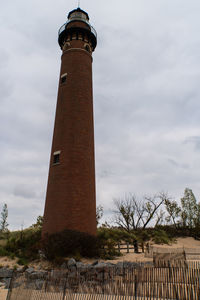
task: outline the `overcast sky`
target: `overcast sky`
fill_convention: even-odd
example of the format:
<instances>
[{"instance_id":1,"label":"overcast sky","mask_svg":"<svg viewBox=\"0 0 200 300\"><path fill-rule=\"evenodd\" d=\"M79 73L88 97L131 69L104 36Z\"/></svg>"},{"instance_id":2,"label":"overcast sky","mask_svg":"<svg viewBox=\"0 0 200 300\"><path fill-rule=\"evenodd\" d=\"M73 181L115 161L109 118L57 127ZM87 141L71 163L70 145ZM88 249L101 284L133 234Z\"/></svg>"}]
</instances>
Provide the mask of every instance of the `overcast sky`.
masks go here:
<instances>
[{"instance_id":1,"label":"overcast sky","mask_svg":"<svg viewBox=\"0 0 200 300\"><path fill-rule=\"evenodd\" d=\"M81 0L81 8L89 13L91 23L98 32L98 44L94 54L93 71L96 167L97 203L104 206L105 218L109 218L109 212L112 208L113 198L122 197L126 193L131 192L139 196L165 191L178 200L183 194L185 187L191 188L198 199L200 195L200 17L200 0L127 0L123 1L113 0ZM9 212L9 228L14 229L31 225L39 215L43 214L56 103L61 52L57 42L57 33L60 26L66 22L68 12L77 7L77 1L73 0L39 0L0 1L0 147L1 151L0 168L0 211L4 203L7 203Z\"/></svg>"}]
</instances>

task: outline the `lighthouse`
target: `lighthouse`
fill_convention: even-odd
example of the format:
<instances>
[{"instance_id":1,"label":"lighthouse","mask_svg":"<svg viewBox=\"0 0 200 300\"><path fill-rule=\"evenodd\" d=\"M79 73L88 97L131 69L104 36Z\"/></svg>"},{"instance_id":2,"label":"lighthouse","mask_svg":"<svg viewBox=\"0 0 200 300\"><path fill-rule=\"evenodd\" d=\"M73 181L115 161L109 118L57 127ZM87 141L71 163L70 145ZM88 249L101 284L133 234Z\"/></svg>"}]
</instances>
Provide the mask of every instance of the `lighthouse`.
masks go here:
<instances>
[{"instance_id":1,"label":"lighthouse","mask_svg":"<svg viewBox=\"0 0 200 300\"><path fill-rule=\"evenodd\" d=\"M51 234L61 232L64 230L74 230L92 235L96 235L96 210L95 187L95 170L94 147L93 95L92 80L92 55L97 43L97 35L95 29L89 24L89 16L83 9L78 8L69 12L67 22L60 29L58 35L58 42L62 51L55 121L50 160L44 215L43 234Z\"/></svg>"}]
</instances>

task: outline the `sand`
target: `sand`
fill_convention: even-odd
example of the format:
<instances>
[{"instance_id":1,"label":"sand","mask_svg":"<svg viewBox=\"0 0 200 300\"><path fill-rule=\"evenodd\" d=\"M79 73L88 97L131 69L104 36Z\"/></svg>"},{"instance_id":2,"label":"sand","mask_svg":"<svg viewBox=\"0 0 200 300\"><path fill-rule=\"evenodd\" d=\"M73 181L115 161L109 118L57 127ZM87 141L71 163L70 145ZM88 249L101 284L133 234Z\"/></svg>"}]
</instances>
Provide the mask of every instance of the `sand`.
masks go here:
<instances>
[{"instance_id":1,"label":"sand","mask_svg":"<svg viewBox=\"0 0 200 300\"><path fill-rule=\"evenodd\" d=\"M177 241L174 243L170 245L165 245L167 244L161 245L155 245L155 244L152 246L159 248L172 248L170 249L177 248L196 248L200 250L200 240L195 240L195 239L191 237L186 237L188 238L177 238Z\"/></svg>"},{"instance_id":2,"label":"sand","mask_svg":"<svg viewBox=\"0 0 200 300\"><path fill-rule=\"evenodd\" d=\"M189 237L185 237L187 238L177 238L176 242L175 242L172 244L165 244L161 245L155 244L151 244L152 247L156 248L160 248L169 250L169 248L172 253L173 251L173 249L180 248L186 248L184 249L190 248L199 249L199 254L200 252L200 241L193 239L195 238ZM102 262L107 262L116 263L125 261L136 262L143 262L152 261L152 258L149 258L145 257L144 253L140 253L136 254L131 248L130 253L126 253L126 252L124 249L122 253L124 255L116 258L117 259L107 261L105 260L99 260ZM93 260L85 259L81 260L85 263L91 263L95 261Z\"/></svg>"},{"instance_id":3,"label":"sand","mask_svg":"<svg viewBox=\"0 0 200 300\"><path fill-rule=\"evenodd\" d=\"M19 259L14 258L16 259L12 259L7 257L0 257L0 267L6 267L13 268L14 266L18 266L17 261Z\"/></svg>"},{"instance_id":4,"label":"sand","mask_svg":"<svg viewBox=\"0 0 200 300\"><path fill-rule=\"evenodd\" d=\"M6 300L8 290L6 290L2 288L0 288L0 300Z\"/></svg>"}]
</instances>

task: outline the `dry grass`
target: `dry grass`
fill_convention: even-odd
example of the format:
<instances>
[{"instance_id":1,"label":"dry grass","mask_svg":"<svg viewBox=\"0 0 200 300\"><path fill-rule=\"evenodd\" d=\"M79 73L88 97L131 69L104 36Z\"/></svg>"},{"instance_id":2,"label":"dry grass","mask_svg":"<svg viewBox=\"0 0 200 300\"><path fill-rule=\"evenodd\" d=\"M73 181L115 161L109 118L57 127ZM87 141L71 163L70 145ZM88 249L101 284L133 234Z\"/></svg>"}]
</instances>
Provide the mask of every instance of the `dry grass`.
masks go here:
<instances>
[{"instance_id":1,"label":"dry grass","mask_svg":"<svg viewBox=\"0 0 200 300\"><path fill-rule=\"evenodd\" d=\"M6 300L8 290L6 290L2 288L0 288L0 300Z\"/></svg>"},{"instance_id":2,"label":"dry grass","mask_svg":"<svg viewBox=\"0 0 200 300\"><path fill-rule=\"evenodd\" d=\"M17 266L17 260L18 260L17 258L13 259L12 259L8 257L0 257L0 267L5 267L14 268L12 267ZM1 297L0 299L1 300Z\"/></svg>"},{"instance_id":3,"label":"dry grass","mask_svg":"<svg viewBox=\"0 0 200 300\"><path fill-rule=\"evenodd\" d=\"M5 246L6 244L6 240L4 239L0 239L0 246Z\"/></svg>"}]
</instances>

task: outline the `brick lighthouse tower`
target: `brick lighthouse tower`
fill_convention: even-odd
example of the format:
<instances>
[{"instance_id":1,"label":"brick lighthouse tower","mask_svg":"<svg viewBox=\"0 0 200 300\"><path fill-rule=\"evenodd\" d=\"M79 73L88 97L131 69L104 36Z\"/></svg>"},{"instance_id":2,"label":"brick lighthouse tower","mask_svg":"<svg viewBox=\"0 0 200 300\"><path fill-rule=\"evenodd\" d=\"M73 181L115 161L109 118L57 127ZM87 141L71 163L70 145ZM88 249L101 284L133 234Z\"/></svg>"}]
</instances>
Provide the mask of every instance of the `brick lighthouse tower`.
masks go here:
<instances>
[{"instance_id":1,"label":"brick lighthouse tower","mask_svg":"<svg viewBox=\"0 0 200 300\"><path fill-rule=\"evenodd\" d=\"M58 42L62 50L61 65L54 130L51 154L44 217L43 234L51 234L68 229L87 233L92 235L96 235L96 211L95 188L94 140L93 109L92 74L92 54L95 49L97 42L97 37L96 32L89 22L89 17L87 13L79 8L69 12L67 22L60 28L59 33Z\"/></svg>"}]
</instances>

